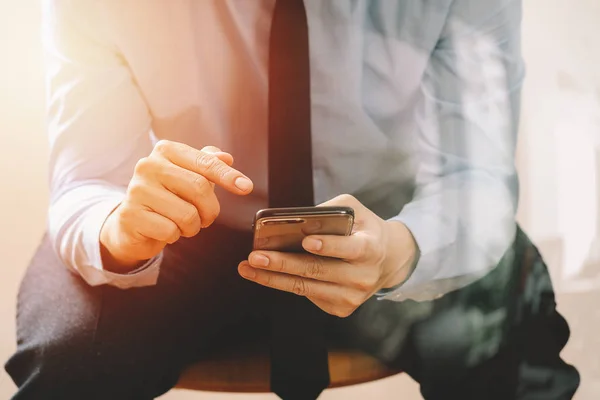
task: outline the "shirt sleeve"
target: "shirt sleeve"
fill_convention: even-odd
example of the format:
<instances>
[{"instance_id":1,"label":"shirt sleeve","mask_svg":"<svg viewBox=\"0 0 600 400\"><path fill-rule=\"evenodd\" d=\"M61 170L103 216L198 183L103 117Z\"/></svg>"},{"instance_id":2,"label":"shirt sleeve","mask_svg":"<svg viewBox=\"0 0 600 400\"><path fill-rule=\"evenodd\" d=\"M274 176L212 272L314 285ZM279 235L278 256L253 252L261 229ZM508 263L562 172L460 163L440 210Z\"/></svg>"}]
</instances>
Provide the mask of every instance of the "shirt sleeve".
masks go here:
<instances>
[{"instance_id":1,"label":"shirt sleeve","mask_svg":"<svg viewBox=\"0 0 600 400\"><path fill-rule=\"evenodd\" d=\"M524 67L520 46L521 1L508 1L455 0L451 8L442 35L431 55L421 86L421 101L416 113L419 148L419 166L414 197L393 220L402 221L412 233L419 248L419 260L407 281L396 289L380 295L384 299L399 301L410 299L418 301L431 300L472 283L492 270L512 243L516 230L515 216L518 196L518 185L514 159Z\"/></svg>"},{"instance_id":2,"label":"shirt sleeve","mask_svg":"<svg viewBox=\"0 0 600 400\"><path fill-rule=\"evenodd\" d=\"M137 161L151 152L150 117L148 110L127 66L107 38L110 24L102 18L102 10L97 8L102 2L75 0L45 0L43 8L43 43L45 52L48 114L48 132L50 144L50 187L49 232L54 249L67 267L78 273L91 285L109 284L122 288L151 285L156 282L161 259L160 255L132 274L122 275L103 270L99 238L100 230L106 218L123 199Z\"/></svg>"}]
</instances>

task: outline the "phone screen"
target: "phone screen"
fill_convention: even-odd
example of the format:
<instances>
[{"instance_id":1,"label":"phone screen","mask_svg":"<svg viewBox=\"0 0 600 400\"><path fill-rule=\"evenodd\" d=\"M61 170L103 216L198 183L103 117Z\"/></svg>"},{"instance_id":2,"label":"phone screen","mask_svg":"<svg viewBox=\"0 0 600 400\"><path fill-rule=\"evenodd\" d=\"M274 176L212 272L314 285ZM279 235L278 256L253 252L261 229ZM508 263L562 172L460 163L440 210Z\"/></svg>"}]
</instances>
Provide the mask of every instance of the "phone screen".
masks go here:
<instances>
[{"instance_id":1,"label":"phone screen","mask_svg":"<svg viewBox=\"0 0 600 400\"><path fill-rule=\"evenodd\" d=\"M273 250L288 252L299 252L304 251L301 244L304 237L312 234L335 235L351 235L354 219L354 210L348 207L302 207L300 208L277 208L260 210L256 215L254 223L254 249Z\"/></svg>"}]
</instances>

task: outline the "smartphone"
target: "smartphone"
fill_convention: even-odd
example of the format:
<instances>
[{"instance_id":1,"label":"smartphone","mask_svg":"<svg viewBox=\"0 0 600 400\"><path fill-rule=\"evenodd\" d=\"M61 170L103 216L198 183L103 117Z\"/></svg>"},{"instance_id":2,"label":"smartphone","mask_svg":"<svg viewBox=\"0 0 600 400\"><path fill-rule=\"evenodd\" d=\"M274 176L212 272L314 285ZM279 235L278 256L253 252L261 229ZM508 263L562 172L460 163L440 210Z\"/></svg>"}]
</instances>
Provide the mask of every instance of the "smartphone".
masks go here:
<instances>
[{"instance_id":1,"label":"smartphone","mask_svg":"<svg viewBox=\"0 0 600 400\"><path fill-rule=\"evenodd\" d=\"M349 207L329 206L331 207L308 207L274 208L264 209L257 212L253 224L254 239L253 244L255 250L273 250L287 252L300 252L304 251L301 244L304 237L311 234L332 235L351 235L354 221L354 210Z\"/></svg>"}]
</instances>

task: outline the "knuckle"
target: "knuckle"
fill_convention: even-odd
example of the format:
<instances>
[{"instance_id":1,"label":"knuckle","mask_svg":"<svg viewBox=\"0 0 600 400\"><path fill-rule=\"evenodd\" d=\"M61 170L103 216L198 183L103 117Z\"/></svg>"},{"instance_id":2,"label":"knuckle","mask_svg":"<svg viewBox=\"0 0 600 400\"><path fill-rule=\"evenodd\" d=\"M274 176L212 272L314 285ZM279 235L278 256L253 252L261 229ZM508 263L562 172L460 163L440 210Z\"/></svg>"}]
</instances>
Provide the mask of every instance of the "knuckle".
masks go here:
<instances>
[{"instance_id":1,"label":"knuckle","mask_svg":"<svg viewBox=\"0 0 600 400\"><path fill-rule=\"evenodd\" d=\"M273 276L270 274L264 274L263 282L265 286L270 287L274 287L275 281L274 283Z\"/></svg>"},{"instance_id":2,"label":"knuckle","mask_svg":"<svg viewBox=\"0 0 600 400\"><path fill-rule=\"evenodd\" d=\"M305 296L308 297L309 295L308 291L308 287L306 283L303 279L299 278L295 278L294 280L293 278L292 288L292 292L297 295L301 296Z\"/></svg>"},{"instance_id":3,"label":"knuckle","mask_svg":"<svg viewBox=\"0 0 600 400\"><path fill-rule=\"evenodd\" d=\"M181 218L180 220L187 234L195 235L199 230L199 217L198 212L195 207L191 206L186 209L186 210L182 212Z\"/></svg>"},{"instance_id":4,"label":"knuckle","mask_svg":"<svg viewBox=\"0 0 600 400\"><path fill-rule=\"evenodd\" d=\"M221 160L217 159L216 160L212 169L213 174L217 176L220 179L225 179L229 171L230 170L228 166L224 164Z\"/></svg>"},{"instance_id":5,"label":"knuckle","mask_svg":"<svg viewBox=\"0 0 600 400\"><path fill-rule=\"evenodd\" d=\"M284 258L279 258L278 260L274 260L273 264L275 265L274 270L276 270L278 272L288 272L289 264L288 266L288 261Z\"/></svg>"},{"instance_id":6,"label":"knuckle","mask_svg":"<svg viewBox=\"0 0 600 400\"><path fill-rule=\"evenodd\" d=\"M146 191L145 186L141 181L137 180L132 180L128 188L128 197L129 197L133 199L138 199L145 196Z\"/></svg>"},{"instance_id":7,"label":"knuckle","mask_svg":"<svg viewBox=\"0 0 600 400\"><path fill-rule=\"evenodd\" d=\"M221 179L225 179L227 176L230 170L230 168L225 164L221 161L219 160L214 170L216 175Z\"/></svg>"},{"instance_id":8,"label":"knuckle","mask_svg":"<svg viewBox=\"0 0 600 400\"><path fill-rule=\"evenodd\" d=\"M143 176L149 173L153 168L153 162L147 157L142 157L136 164L134 170L135 175L138 175Z\"/></svg>"},{"instance_id":9,"label":"knuckle","mask_svg":"<svg viewBox=\"0 0 600 400\"><path fill-rule=\"evenodd\" d=\"M135 220L136 216L136 212L134 208L128 203L130 202L123 202L121 206L119 206L119 219L123 222L127 224Z\"/></svg>"},{"instance_id":10,"label":"knuckle","mask_svg":"<svg viewBox=\"0 0 600 400\"><path fill-rule=\"evenodd\" d=\"M375 286L377 282L377 280L374 276L368 275L356 280L355 285L355 287L361 291L362 292L370 292Z\"/></svg>"},{"instance_id":11,"label":"knuckle","mask_svg":"<svg viewBox=\"0 0 600 400\"><path fill-rule=\"evenodd\" d=\"M198 156L196 162L199 169L209 172L214 175L218 178L221 179L225 178L228 173L230 169L226 164L213 154L202 152Z\"/></svg>"},{"instance_id":12,"label":"knuckle","mask_svg":"<svg viewBox=\"0 0 600 400\"><path fill-rule=\"evenodd\" d=\"M324 267L323 263L321 259L316 257L311 257L308 262L306 268L304 272L304 276L313 279L317 280L323 276L324 271Z\"/></svg>"},{"instance_id":13,"label":"knuckle","mask_svg":"<svg viewBox=\"0 0 600 400\"><path fill-rule=\"evenodd\" d=\"M172 142L168 140L162 139L157 142L154 147L153 152L161 155L166 156L169 152L172 146Z\"/></svg>"},{"instance_id":14,"label":"knuckle","mask_svg":"<svg viewBox=\"0 0 600 400\"><path fill-rule=\"evenodd\" d=\"M208 180L204 177L200 175L197 175L194 179L193 185L196 188L197 194L204 195L208 191L212 191L212 186L210 185L210 181Z\"/></svg>"},{"instance_id":15,"label":"knuckle","mask_svg":"<svg viewBox=\"0 0 600 400\"><path fill-rule=\"evenodd\" d=\"M212 154L205 152L201 151L199 155L196 158L196 163L197 167L201 169L214 170L219 161L217 157Z\"/></svg>"},{"instance_id":16,"label":"knuckle","mask_svg":"<svg viewBox=\"0 0 600 400\"><path fill-rule=\"evenodd\" d=\"M212 187L209 181L204 177L199 175L194 178L192 183L193 193L193 197L192 201L197 205L200 205L206 198L208 194L212 192Z\"/></svg>"}]
</instances>

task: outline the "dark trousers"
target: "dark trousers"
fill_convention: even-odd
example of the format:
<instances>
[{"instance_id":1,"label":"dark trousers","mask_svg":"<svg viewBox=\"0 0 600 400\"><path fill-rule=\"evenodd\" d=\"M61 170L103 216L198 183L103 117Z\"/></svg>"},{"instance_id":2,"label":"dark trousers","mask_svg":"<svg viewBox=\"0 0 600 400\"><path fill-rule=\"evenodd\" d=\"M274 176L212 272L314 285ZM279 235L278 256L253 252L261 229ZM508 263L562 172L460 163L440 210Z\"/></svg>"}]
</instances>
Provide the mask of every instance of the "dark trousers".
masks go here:
<instances>
[{"instance_id":1,"label":"dark trousers","mask_svg":"<svg viewBox=\"0 0 600 400\"><path fill-rule=\"evenodd\" d=\"M271 290L244 280L237 275L237 263L248 256L251 241L249 233L213 226L192 239L183 240L167 248L157 286L122 290L109 286L91 287L63 266L44 239L25 275L19 292L17 318L17 351L6 364L6 369L18 387L14 400L39 399L112 399L154 399L174 386L182 369L212 351L267 335ZM580 382L577 370L560 359L559 354L569 337L568 325L555 309L554 296L546 267L536 249L520 230L515 243L495 270L475 283L432 302L417 303L370 300L347 319L331 318L326 332L331 346L359 348L404 371L420 383L423 396L428 400L451 399L545 400L571 399Z\"/></svg>"}]
</instances>

